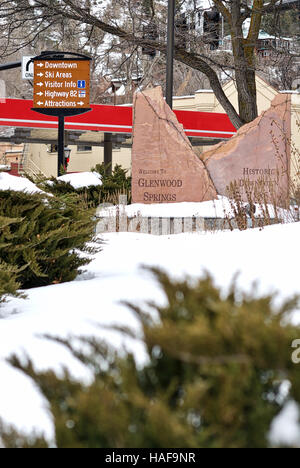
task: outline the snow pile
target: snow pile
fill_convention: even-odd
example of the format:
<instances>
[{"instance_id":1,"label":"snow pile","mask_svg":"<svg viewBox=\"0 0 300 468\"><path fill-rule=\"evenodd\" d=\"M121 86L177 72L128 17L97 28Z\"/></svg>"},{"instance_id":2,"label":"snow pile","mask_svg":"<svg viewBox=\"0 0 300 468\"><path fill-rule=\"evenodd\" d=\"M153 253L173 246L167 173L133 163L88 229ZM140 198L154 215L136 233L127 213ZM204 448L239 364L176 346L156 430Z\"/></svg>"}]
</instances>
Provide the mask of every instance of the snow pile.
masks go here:
<instances>
[{"instance_id":1,"label":"snow pile","mask_svg":"<svg viewBox=\"0 0 300 468\"><path fill-rule=\"evenodd\" d=\"M144 217L169 218L178 218L182 217L189 218L195 217L202 218L221 218L232 217L234 216L233 207L236 204L225 196L218 196L218 199L209 201L201 202L162 203L160 204L139 204L112 206L108 208L101 209L98 213L99 216L104 217L113 217L119 214L126 214L127 217L132 218L138 216ZM289 212L279 208L278 213L279 217L284 220L289 219ZM259 205L255 205L255 217L261 217L265 215ZM276 214L272 205L267 205L267 207L270 218L275 218ZM245 207L248 205L245 202Z\"/></svg>"},{"instance_id":2,"label":"snow pile","mask_svg":"<svg viewBox=\"0 0 300 468\"><path fill-rule=\"evenodd\" d=\"M285 406L281 412L273 421L270 432L269 437L270 441L274 446L285 445L290 446L299 447L300 443L300 429L299 422L300 414L299 407L295 401L289 401Z\"/></svg>"},{"instance_id":3,"label":"snow pile","mask_svg":"<svg viewBox=\"0 0 300 468\"><path fill-rule=\"evenodd\" d=\"M66 183L70 183L73 188L76 189L93 186L101 186L102 184L101 176L99 173L95 172L82 172L80 173L67 174L57 178L58 181L61 181Z\"/></svg>"},{"instance_id":4,"label":"snow pile","mask_svg":"<svg viewBox=\"0 0 300 468\"><path fill-rule=\"evenodd\" d=\"M228 291L233 276L240 271L236 284L240 290L251 292L253 281L258 281L257 295L278 291L277 303L299 292L299 281L295 271L300 262L300 250L296 248L300 233L300 223L269 226L261 231L257 229L244 231L186 234L159 237L134 233L117 233L105 235L103 251L96 255L92 263L85 268L86 272L73 282L28 290L28 300L14 298L0 308L0 417L22 429L43 429L49 438L53 437L53 426L44 401L28 378L9 366L4 360L14 353L24 358L24 352L31 356L36 368L61 370L61 365L66 365L74 376L88 381L91 377L88 370L72 357L68 350L41 337L45 334L62 337L85 335L93 335L103 339L121 352L125 349L133 352L140 365L148 358L144 345L110 329L113 325L126 326L140 333L140 327L135 315L120 303L124 300L139 305L152 300L163 306L165 297L149 273L140 269L141 265L161 267L179 279L187 274L197 278L205 271L209 272L223 292ZM294 412L289 419L285 413L272 430L273 437L277 440L283 433L296 435ZM295 312L293 319L299 323L300 313Z\"/></svg>"},{"instance_id":5,"label":"snow pile","mask_svg":"<svg viewBox=\"0 0 300 468\"><path fill-rule=\"evenodd\" d=\"M0 172L0 190L4 190L21 191L32 194L35 193L46 193L41 190L33 183L26 178L25 177L21 177L13 176L4 172Z\"/></svg>"},{"instance_id":6,"label":"snow pile","mask_svg":"<svg viewBox=\"0 0 300 468\"><path fill-rule=\"evenodd\" d=\"M224 218L226 213L231 212L231 208L228 198L219 196L217 200L202 202L190 202L172 203L150 204L134 204L126 206L113 206L105 210L101 211L101 217L105 217L114 216L118 213L123 212L129 217L141 216L144 217L199 217Z\"/></svg>"}]
</instances>

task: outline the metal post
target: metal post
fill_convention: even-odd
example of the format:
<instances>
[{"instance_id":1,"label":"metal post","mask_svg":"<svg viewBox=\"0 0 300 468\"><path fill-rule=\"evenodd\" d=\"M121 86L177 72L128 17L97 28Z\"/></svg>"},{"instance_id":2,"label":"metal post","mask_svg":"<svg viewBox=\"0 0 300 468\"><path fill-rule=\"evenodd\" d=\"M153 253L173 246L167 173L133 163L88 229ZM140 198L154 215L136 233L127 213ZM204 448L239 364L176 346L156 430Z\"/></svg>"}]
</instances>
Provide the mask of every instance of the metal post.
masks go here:
<instances>
[{"instance_id":1,"label":"metal post","mask_svg":"<svg viewBox=\"0 0 300 468\"><path fill-rule=\"evenodd\" d=\"M64 115L60 115L59 118L58 139L58 176L62 176L62 167L65 167L64 144L64 119L65 119Z\"/></svg>"},{"instance_id":2,"label":"metal post","mask_svg":"<svg viewBox=\"0 0 300 468\"><path fill-rule=\"evenodd\" d=\"M221 15L222 21L222 50L225 50L224 43L224 34L225 36L224 29L224 17L225 16Z\"/></svg>"},{"instance_id":3,"label":"metal post","mask_svg":"<svg viewBox=\"0 0 300 468\"><path fill-rule=\"evenodd\" d=\"M104 136L104 164L106 171L107 175L111 175L112 171L112 134L110 133L105 133Z\"/></svg>"},{"instance_id":4,"label":"metal post","mask_svg":"<svg viewBox=\"0 0 300 468\"><path fill-rule=\"evenodd\" d=\"M175 0L168 0L168 19L167 42L167 66L166 89L166 102L172 109L173 105L173 67L174 55L175 33Z\"/></svg>"},{"instance_id":5,"label":"metal post","mask_svg":"<svg viewBox=\"0 0 300 468\"><path fill-rule=\"evenodd\" d=\"M22 66L22 62L20 61L18 62L13 62L5 64L1 64L0 67L0 71L3 71L11 69L17 68Z\"/></svg>"}]
</instances>

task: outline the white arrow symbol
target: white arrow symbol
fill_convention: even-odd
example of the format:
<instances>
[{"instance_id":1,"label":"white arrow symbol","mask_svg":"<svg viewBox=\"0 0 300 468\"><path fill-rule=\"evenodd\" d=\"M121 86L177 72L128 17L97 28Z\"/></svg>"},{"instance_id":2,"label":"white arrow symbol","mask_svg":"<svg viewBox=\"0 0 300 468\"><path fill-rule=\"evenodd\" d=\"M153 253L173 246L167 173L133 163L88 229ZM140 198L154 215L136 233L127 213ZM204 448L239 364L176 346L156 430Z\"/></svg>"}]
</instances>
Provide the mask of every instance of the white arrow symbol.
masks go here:
<instances>
[{"instance_id":1,"label":"white arrow symbol","mask_svg":"<svg viewBox=\"0 0 300 468\"><path fill-rule=\"evenodd\" d=\"M41 92L35 94L38 94L36 95L43 96L43 93Z\"/></svg>"},{"instance_id":2,"label":"white arrow symbol","mask_svg":"<svg viewBox=\"0 0 300 468\"><path fill-rule=\"evenodd\" d=\"M45 75L43 73L39 73L38 72L37 76L41 77Z\"/></svg>"},{"instance_id":3,"label":"white arrow symbol","mask_svg":"<svg viewBox=\"0 0 300 468\"><path fill-rule=\"evenodd\" d=\"M38 67L43 67L45 65L42 63L37 64Z\"/></svg>"},{"instance_id":4,"label":"white arrow symbol","mask_svg":"<svg viewBox=\"0 0 300 468\"><path fill-rule=\"evenodd\" d=\"M36 84L38 85L36 86L41 86L39 87L43 86L43 83L41 82Z\"/></svg>"},{"instance_id":5,"label":"white arrow symbol","mask_svg":"<svg viewBox=\"0 0 300 468\"><path fill-rule=\"evenodd\" d=\"M36 103L40 106L43 105L43 102L40 101Z\"/></svg>"},{"instance_id":6,"label":"white arrow symbol","mask_svg":"<svg viewBox=\"0 0 300 468\"><path fill-rule=\"evenodd\" d=\"M84 105L84 101L83 103L82 101L77 104L83 106Z\"/></svg>"}]
</instances>

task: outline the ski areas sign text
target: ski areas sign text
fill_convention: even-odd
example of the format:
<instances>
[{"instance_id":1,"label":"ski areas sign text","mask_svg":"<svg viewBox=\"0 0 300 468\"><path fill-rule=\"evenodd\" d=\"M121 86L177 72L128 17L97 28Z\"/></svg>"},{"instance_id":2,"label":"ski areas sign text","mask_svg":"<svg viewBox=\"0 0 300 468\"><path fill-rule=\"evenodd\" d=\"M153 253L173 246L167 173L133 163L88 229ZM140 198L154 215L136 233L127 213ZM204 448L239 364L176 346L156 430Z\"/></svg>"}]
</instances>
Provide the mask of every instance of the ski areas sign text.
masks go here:
<instances>
[{"instance_id":1,"label":"ski areas sign text","mask_svg":"<svg viewBox=\"0 0 300 468\"><path fill-rule=\"evenodd\" d=\"M70 110L83 109L88 109L90 106L90 60L80 59L38 59L34 61L34 106L35 110L44 109L66 109Z\"/></svg>"}]
</instances>

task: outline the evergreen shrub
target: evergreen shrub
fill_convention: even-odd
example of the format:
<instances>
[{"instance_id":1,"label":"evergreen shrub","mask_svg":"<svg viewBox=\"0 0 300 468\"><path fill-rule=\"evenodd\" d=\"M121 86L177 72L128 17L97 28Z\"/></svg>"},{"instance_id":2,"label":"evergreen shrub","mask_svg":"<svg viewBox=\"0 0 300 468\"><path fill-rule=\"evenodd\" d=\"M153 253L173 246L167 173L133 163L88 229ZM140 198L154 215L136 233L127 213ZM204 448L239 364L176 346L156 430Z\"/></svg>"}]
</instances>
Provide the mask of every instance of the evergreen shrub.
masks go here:
<instances>
[{"instance_id":1,"label":"evergreen shrub","mask_svg":"<svg viewBox=\"0 0 300 468\"><path fill-rule=\"evenodd\" d=\"M12 266L10 266L0 261L0 304L4 302L7 296L16 296L18 295L17 291L20 285L17 281L17 277L18 269Z\"/></svg>"},{"instance_id":2,"label":"evergreen shrub","mask_svg":"<svg viewBox=\"0 0 300 468\"><path fill-rule=\"evenodd\" d=\"M4 302L7 296L18 296L17 290L21 286L17 281L17 275L19 271L17 267L13 265L9 265L1 260L0 261L0 304ZM1 240L1 232L8 226L17 221L8 217L0 216L0 238ZM8 244L3 242L0 240L0 251L6 248Z\"/></svg>"},{"instance_id":3,"label":"evergreen shrub","mask_svg":"<svg viewBox=\"0 0 300 468\"><path fill-rule=\"evenodd\" d=\"M107 168L102 164L91 170L97 172L102 176L102 186L94 186L79 188L75 189L71 184L51 177L51 185L46 183L48 181L39 181L39 186L45 190L57 196L60 196L70 194L77 194L80 202L85 202L87 206L96 208L99 204L107 202L117 204L119 195L122 194L127 195L128 203L131 201L131 178L127 174L127 170L123 169L119 164L115 166L111 175L107 174Z\"/></svg>"},{"instance_id":4,"label":"evergreen shrub","mask_svg":"<svg viewBox=\"0 0 300 468\"><path fill-rule=\"evenodd\" d=\"M90 262L89 258L84 253L90 253L94 251L86 245L93 240L96 221L93 218L93 213L78 203L74 196L65 196L60 198L47 196L41 193L31 194L6 190L8 191L0 191L0 248L1 276L3 280L2 290L12 293L15 287L29 288L70 281L77 276L79 268ZM10 280L6 281L10 276Z\"/></svg>"},{"instance_id":5,"label":"evergreen shrub","mask_svg":"<svg viewBox=\"0 0 300 468\"><path fill-rule=\"evenodd\" d=\"M300 327L292 324L290 315L298 303L297 297L287 301L276 311L272 305L273 296L259 297L255 294L241 296L234 284L225 298L209 276L193 283L188 279L174 282L165 272L153 270L168 300L163 307L151 304L154 314L128 303L140 322L149 359L142 368L136 365L133 356L119 357L104 343L94 339L83 339L85 353L74 348L71 341L55 340L66 347L84 364L94 371L94 381L87 385L74 380L67 371L63 378L52 371L42 372L35 370L32 361L26 364L17 357L11 357L11 364L33 379L49 402L55 427L56 443L59 448L191 448L202 447L251 448L270 446L268 435L272 421L291 398L300 404L300 388L299 367L291 360L293 340L300 337ZM19 434L6 427L0 435L6 447L39 447L48 443L36 437ZM282 392L282 385L287 382L291 383L289 392ZM121 330L134 338L136 333L125 329Z\"/></svg>"}]
</instances>

